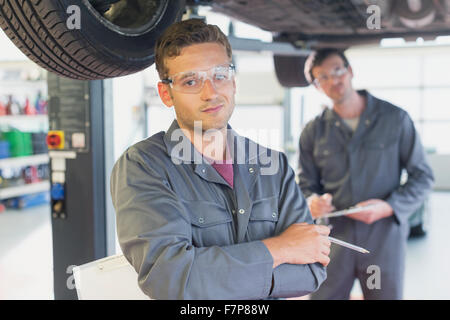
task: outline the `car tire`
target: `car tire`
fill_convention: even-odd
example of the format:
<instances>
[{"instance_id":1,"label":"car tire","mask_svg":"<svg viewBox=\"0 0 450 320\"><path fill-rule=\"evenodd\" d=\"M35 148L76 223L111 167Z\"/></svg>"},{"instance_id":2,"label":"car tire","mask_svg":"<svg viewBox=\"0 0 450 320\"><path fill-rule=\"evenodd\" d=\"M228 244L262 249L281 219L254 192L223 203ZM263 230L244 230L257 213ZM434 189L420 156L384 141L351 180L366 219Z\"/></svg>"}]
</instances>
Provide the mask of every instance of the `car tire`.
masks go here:
<instances>
[{"instance_id":1,"label":"car tire","mask_svg":"<svg viewBox=\"0 0 450 320\"><path fill-rule=\"evenodd\" d=\"M409 7L408 2L407 0L397 0L394 5L394 9L397 14L401 17L412 20L417 20L425 18L431 14L435 11L435 7L432 1L422 1L421 4L420 10L416 11L414 11Z\"/></svg>"},{"instance_id":2,"label":"car tire","mask_svg":"<svg viewBox=\"0 0 450 320\"><path fill-rule=\"evenodd\" d=\"M283 87L305 87L309 85L309 83L306 78L304 74L304 67L307 57L299 56L294 56L274 55L274 65L276 73L278 80Z\"/></svg>"},{"instance_id":3,"label":"car tire","mask_svg":"<svg viewBox=\"0 0 450 320\"><path fill-rule=\"evenodd\" d=\"M413 29L420 28L428 25L434 21L436 14L436 9L433 1L422 1L420 7L416 8L419 10L413 10L410 8L407 0L399 0L395 2L395 10L398 15L399 20L406 26Z\"/></svg>"},{"instance_id":4,"label":"car tire","mask_svg":"<svg viewBox=\"0 0 450 320\"><path fill-rule=\"evenodd\" d=\"M132 3L137 3L146 9L131 11L127 8L116 11L125 16L133 12L139 13L135 20L142 23L133 25L124 19L120 20L120 26L110 21L90 4L89 0L82 0L75 2L71 0L0 0L0 26L6 34L25 55L42 67L49 71L65 77L82 80L89 80L102 79L121 76L137 72L153 64L154 60L154 46L159 35L171 24L180 19L185 8L185 0L162 0L152 3L147 0L135 0L125 3L125 7ZM73 23L78 18L79 24Z\"/></svg>"}]
</instances>

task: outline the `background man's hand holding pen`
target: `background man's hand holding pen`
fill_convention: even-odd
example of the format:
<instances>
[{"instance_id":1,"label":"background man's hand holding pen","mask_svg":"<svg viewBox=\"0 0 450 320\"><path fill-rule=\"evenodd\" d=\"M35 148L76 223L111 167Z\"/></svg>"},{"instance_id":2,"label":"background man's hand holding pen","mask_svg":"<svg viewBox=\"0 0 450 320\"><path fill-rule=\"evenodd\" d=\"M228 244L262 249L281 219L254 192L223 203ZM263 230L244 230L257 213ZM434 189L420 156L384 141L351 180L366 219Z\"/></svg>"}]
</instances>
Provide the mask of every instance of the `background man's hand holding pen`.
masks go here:
<instances>
[{"instance_id":1,"label":"background man's hand holding pen","mask_svg":"<svg viewBox=\"0 0 450 320\"><path fill-rule=\"evenodd\" d=\"M391 206L387 202L380 199L371 199L359 203L354 207L368 207L358 212L346 216L355 220L361 221L367 224L371 224L376 221L393 215L393 210Z\"/></svg>"}]
</instances>

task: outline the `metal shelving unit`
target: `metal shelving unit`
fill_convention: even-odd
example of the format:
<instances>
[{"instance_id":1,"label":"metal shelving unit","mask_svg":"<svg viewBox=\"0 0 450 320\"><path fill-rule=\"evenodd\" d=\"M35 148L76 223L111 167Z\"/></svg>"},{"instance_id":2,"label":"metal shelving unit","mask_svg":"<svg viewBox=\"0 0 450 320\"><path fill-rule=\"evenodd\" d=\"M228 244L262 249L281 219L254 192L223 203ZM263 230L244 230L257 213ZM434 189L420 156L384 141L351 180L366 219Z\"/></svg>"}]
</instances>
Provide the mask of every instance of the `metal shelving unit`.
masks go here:
<instances>
[{"instance_id":1,"label":"metal shelving unit","mask_svg":"<svg viewBox=\"0 0 450 320\"><path fill-rule=\"evenodd\" d=\"M28 97L31 103L38 92L45 96L47 93L47 83L41 70L27 61L0 61L1 70L6 78L0 79L0 96L6 96L11 95L23 98ZM46 132L48 129L48 114L42 114L28 115L21 114L17 115L4 115L0 116L0 130L10 130L11 127L21 131L32 132ZM50 190L50 180L43 181L26 184L13 185L0 188L0 201L20 196L42 192ZM34 154L34 155L15 157L0 159L0 170L7 170L13 168L20 168L30 166L36 166L49 163L49 154ZM31 80L31 78L36 79L37 74L40 77L36 80Z\"/></svg>"},{"instance_id":2,"label":"metal shelving unit","mask_svg":"<svg viewBox=\"0 0 450 320\"><path fill-rule=\"evenodd\" d=\"M17 122L22 122L20 123L29 122L37 122L35 121L42 122L47 122L48 120L48 115L44 114L37 114L35 115L8 115L0 116L0 125L3 124L13 124Z\"/></svg>"}]
</instances>

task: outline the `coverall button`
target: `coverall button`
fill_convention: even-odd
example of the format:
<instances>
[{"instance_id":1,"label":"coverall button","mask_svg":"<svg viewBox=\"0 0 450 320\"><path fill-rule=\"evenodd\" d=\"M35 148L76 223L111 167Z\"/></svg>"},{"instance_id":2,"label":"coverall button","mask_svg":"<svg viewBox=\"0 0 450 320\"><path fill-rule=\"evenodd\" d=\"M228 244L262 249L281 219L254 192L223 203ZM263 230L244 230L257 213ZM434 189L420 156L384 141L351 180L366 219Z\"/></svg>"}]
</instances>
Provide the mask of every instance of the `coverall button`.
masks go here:
<instances>
[{"instance_id":1,"label":"coverall button","mask_svg":"<svg viewBox=\"0 0 450 320\"><path fill-rule=\"evenodd\" d=\"M240 214L244 214L245 212L245 210L244 209L240 209L239 212Z\"/></svg>"},{"instance_id":2,"label":"coverall button","mask_svg":"<svg viewBox=\"0 0 450 320\"><path fill-rule=\"evenodd\" d=\"M207 171L204 169L201 170L203 174L204 173Z\"/></svg>"},{"instance_id":3,"label":"coverall button","mask_svg":"<svg viewBox=\"0 0 450 320\"><path fill-rule=\"evenodd\" d=\"M204 223L204 218L201 217L198 219L199 223Z\"/></svg>"},{"instance_id":4,"label":"coverall button","mask_svg":"<svg viewBox=\"0 0 450 320\"><path fill-rule=\"evenodd\" d=\"M275 212L273 212L272 215L273 218L276 218L277 217L277 213Z\"/></svg>"},{"instance_id":5,"label":"coverall button","mask_svg":"<svg viewBox=\"0 0 450 320\"><path fill-rule=\"evenodd\" d=\"M249 172L252 173L254 172L254 169L253 168L249 168Z\"/></svg>"}]
</instances>

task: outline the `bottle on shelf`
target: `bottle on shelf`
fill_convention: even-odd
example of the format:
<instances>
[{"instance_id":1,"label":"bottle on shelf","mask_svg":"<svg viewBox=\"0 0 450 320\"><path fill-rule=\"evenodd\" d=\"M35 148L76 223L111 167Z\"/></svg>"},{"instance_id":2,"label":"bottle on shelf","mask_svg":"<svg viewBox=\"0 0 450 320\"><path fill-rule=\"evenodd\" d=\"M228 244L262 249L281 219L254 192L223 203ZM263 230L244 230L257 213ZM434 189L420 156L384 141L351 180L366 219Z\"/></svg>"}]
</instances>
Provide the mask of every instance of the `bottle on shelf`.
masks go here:
<instances>
[{"instance_id":1,"label":"bottle on shelf","mask_svg":"<svg viewBox=\"0 0 450 320\"><path fill-rule=\"evenodd\" d=\"M9 141L4 140L0 140L0 159L10 158L10 146Z\"/></svg>"},{"instance_id":2,"label":"bottle on shelf","mask_svg":"<svg viewBox=\"0 0 450 320\"><path fill-rule=\"evenodd\" d=\"M44 115L48 114L48 102L40 90L35 97L23 96L13 96L15 95L0 96L0 116L17 115Z\"/></svg>"},{"instance_id":3,"label":"bottle on shelf","mask_svg":"<svg viewBox=\"0 0 450 320\"><path fill-rule=\"evenodd\" d=\"M4 103L0 100L0 116L6 115L7 113L7 109Z\"/></svg>"},{"instance_id":4,"label":"bottle on shelf","mask_svg":"<svg viewBox=\"0 0 450 320\"><path fill-rule=\"evenodd\" d=\"M24 114L27 115L35 115L37 113L35 108L30 102L29 98L27 96L25 103L24 109Z\"/></svg>"},{"instance_id":5,"label":"bottle on shelf","mask_svg":"<svg viewBox=\"0 0 450 320\"><path fill-rule=\"evenodd\" d=\"M9 95L8 97L8 101L6 107L6 111L7 115L16 115L20 114L20 107L16 100L14 99L12 95Z\"/></svg>"},{"instance_id":6,"label":"bottle on shelf","mask_svg":"<svg viewBox=\"0 0 450 320\"><path fill-rule=\"evenodd\" d=\"M35 100L35 104L34 105L37 113L40 114L47 114L48 102L47 100L43 98L41 89L39 90Z\"/></svg>"}]
</instances>

